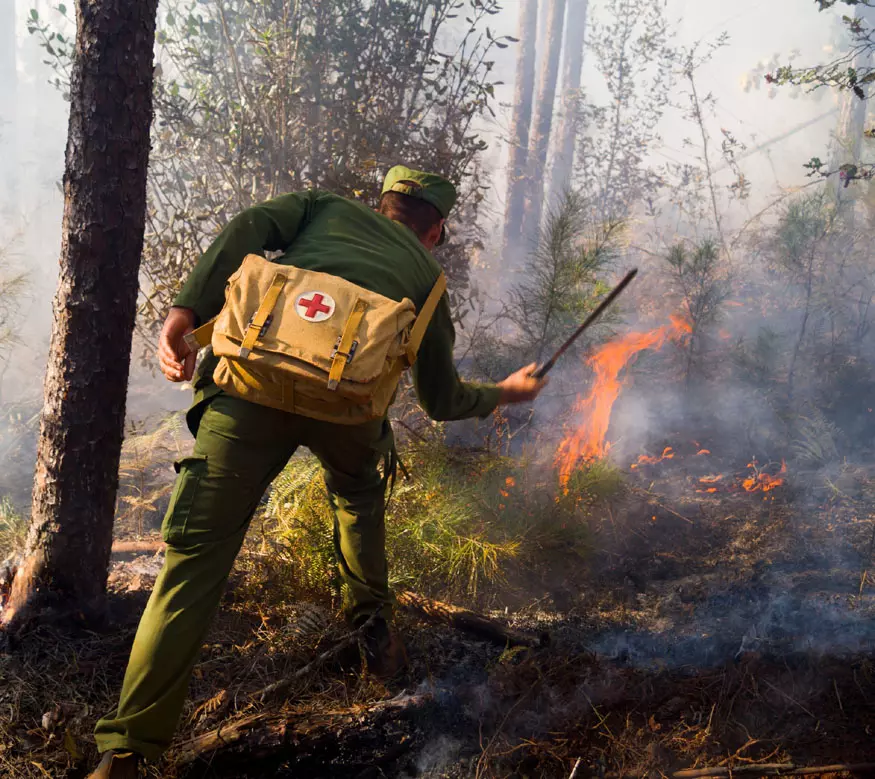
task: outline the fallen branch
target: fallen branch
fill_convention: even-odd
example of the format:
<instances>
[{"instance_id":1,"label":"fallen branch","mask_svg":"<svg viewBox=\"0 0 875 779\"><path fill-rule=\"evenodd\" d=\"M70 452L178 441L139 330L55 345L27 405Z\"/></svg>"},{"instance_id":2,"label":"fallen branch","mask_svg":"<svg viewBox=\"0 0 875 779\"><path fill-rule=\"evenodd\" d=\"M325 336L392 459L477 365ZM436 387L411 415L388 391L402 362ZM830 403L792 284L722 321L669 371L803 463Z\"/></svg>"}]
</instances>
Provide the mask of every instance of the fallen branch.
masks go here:
<instances>
[{"instance_id":1,"label":"fallen branch","mask_svg":"<svg viewBox=\"0 0 875 779\"><path fill-rule=\"evenodd\" d=\"M113 554L154 553L164 550L166 545L163 540L156 539L150 540L128 541L117 541L113 542L111 550Z\"/></svg>"},{"instance_id":2,"label":"fallen branch","mask_svg":"<svg viewBox=\"0 0 875 779\"><path fill-rule=\"evenodd\" d=\"M182 743L170 757L178 767L192 766L196 774L198 765L209 764L210 775L241 777L247 775L264 776L257 765L266 762L285 763L301 775L319 776L336 775L327 769L349 765L349 776L358 775L353 768L392 763L415 746L416 739L411 737L411 722L423 722L423 713L434 701L430 694L412 695L404 694L374 704L318 713L307 712L259 713L243 717Z\"/></svg>"},{"instance_id":3,"label":"fallen branch","mask_svg":"<svg viewBox=\"0 0 875 779\"><path fill-rule=\"evenodd\" d=\"M344 639L322 653L309 663L283 679L269 685L254 693L252 697L263 703L270 698L283 693L297 681L307 676L321 665L339 654L357 642L367 627L369 627L374 618L373 615L361 626L347 635Z\"/></svg>"},{"instance_id":4,"label":"fallen branch","mask_svg":"<svg viewBox=\"0 0 875 779\"><path fill-rule=\"evenodd\" d=\"M489 618L463 608L431 599L410 591L397 593L396 599L400 607L412 615L431 623L443 624L458 630L500 645L513 646L542 647L549 643L549 634L545 633L535 636L515 630Z\"/></svg>"},{"instance_id":5,"label":"fallen branch","mask_svg":"<svg viewBox=\"0 0 875 779\"><path fill-rule=\"evenodd\" d=\"M862 774L875 771L875 763L849 764L837 764L821 766L800 766L790 763L764 764L749 764L733 767L716 767L696 769L685 769L666 774L667 779L721 779L744 775L763 776L817 776L838 773ZM604 775L604 779L642 779L648 774L623 774L616 772L609 772Z\"/></svg>"}]
</instances>

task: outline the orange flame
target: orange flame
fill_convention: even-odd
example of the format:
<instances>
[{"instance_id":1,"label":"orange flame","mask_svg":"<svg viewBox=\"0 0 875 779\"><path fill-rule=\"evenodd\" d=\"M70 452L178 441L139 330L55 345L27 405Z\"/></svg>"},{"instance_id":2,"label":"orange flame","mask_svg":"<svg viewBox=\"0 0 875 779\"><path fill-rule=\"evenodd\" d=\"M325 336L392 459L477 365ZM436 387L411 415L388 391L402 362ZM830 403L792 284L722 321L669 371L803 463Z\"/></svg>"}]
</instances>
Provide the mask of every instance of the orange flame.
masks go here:
<instances>
[{"instance_id":1,"label":"orange flame","mask_svg":"<svg viewBox=\"0 0 875 779\"><path fill-rule=\"evenodd\" d=\"M559 473L560 483L565 487L577 463L591 461L604 456L610 447L606 439L612 408L624 384L618 375L644 349L661 349L670 338L678 338L692 330L690 324L680 317L672 316L671 323L646 333L634 332L601 347L587 361L594 373L593 385L588 395L579 396L575 404L575 410L582 420L580 426L570 432L560 444L555 460Z\"/></svg>"},{"instance_id":2,"label":"orange flame","mask_svg":"<svg viewBox=\"0 0 875 779\"><path fill-rule=\"evenodd\" d=\"M785 481L783 477L787 472L786 462L782 460L782 466L778 473L774 476L756 470L755 463L748 464L748 467L754 468L754 474L743 480L742 485L747 492L758 492L756 491L768 492L784 484Z\"/></svg>"},{"instance_id":3,"label":"orange flame","mask_svg":"<svg viewBox=\"0 0 875 779\"><path fill-rule=\"evenodd\" d=\"M722 480L723 476L721 473L716 475L712 475L704 476L699 479L699 482L703 484L712 484L718 482Z\"/></svg>"},{"instance_id":4,"label":"orange flame","mask_svg":"<svg viewBox=\"0 0 875 779\"><path fill-rule=\"evenodd\" d=\"M639 467L639 465L649 465L656 464L664 460L673 459L675 455L673 448L667 445L659 457L653 457L645 455L640 455L636 463L630 466L633 470Z\"/></svg>"}]
</instances>

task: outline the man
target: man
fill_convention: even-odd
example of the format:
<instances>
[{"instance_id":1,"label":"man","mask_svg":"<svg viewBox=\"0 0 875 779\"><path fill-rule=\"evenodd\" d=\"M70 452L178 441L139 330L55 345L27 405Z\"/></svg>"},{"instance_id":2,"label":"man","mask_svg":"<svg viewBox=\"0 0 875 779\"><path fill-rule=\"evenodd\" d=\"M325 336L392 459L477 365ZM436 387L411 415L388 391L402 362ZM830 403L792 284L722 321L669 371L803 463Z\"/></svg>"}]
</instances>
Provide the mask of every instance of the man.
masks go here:
<instances>
[{"instance_id":1,"label":"man","mask_svg":"<svg viewBox=\"0 0 875 779\"><path fill-rule=\"evenodd\" d=\"M373 673L391 675L400 666L403 650L389 627L391 605L385 549L384 515L387 472L395 454L391 427L386 419L352 426L320 421L242 400L220 391L211 380L217 361L208 354L193 380L195 399L186 419L196 439L193 456L176 463L178 476L162 528L167 556L137 630L117 710L96 724L96 740L104 758L90 779L135 778L140 758L155 759L168 747L182 710L192 670L251 518L264 492L299 446L306 446L320 460L335 521L335 546L340 572L349 595L348 616L354 627L364 626L365 663ZM233 219L200 259L169 313L160 338L158 356L163 375L175 382L193 379L195 357L183 338L222 309L226 283L248 253L282 252L275 262L334 275L394 300L411 299L419 311L442 271L430 251L444 239L444 223L457 198L453 184L439 176L397 166L386 177L378 212L333 194L289 194L250 208ZM497 385L478 385L461 382L453 364L454 331L445 294L429 324L412 371L417 396L426 412L437 421L488 416L499 404L533 401L546 382L533 378L534 364L516 372Z\"/></svg>"}]
</instances>

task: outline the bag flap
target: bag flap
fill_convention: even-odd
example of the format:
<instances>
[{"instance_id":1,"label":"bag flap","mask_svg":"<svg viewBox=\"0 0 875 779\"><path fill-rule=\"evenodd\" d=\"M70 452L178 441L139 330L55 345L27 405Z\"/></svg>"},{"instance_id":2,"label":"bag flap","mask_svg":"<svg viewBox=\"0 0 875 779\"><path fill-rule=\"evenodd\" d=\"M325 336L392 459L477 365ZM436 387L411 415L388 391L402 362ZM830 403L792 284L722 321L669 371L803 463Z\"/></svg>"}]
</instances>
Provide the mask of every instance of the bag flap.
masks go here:
<instances>
[{"instance_id":1,"label":"bag flap","mask_svg":"<svg viewBox=\"0 0 875 779\"><path fill-rule=\"evenodd\" d=\"M256 361L269 355L293 358L326 372L330 370L333 354L358 299L367 304L355 337L354 355L343 371L343 379L356 382L371 382L382 374L387 359L403 354L410 325L415 318L415 308L411 300L395 301L332 275L272 263L256 255L248 255L239 269L229 280L226 292L226 303L215 324L213 346L217 355L236 358L250 322L274 284L275 278L280 274L284 277L270 315L248 359Z\"/></svg>"}]
</instances>

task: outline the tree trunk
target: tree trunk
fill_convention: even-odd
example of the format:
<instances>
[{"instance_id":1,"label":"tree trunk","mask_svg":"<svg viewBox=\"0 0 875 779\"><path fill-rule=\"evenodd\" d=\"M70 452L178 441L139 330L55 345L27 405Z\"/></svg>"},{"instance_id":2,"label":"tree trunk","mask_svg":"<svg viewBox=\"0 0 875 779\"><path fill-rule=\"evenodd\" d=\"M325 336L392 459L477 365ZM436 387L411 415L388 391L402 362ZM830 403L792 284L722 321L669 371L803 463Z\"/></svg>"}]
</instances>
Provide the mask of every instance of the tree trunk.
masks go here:
<instances>
[{"instance_id":1,"label":"tree trunk","mask_svg":"<svg viewBox=\"0 0 875 779\"><path fill-rule=\"evenodd\" d=\"M511 140L504 231L505 250L512 250L518 246L524 212L527 187L527 174L536 64L536 51L538 12L538 0L521 0L518 36L520 41L516 75L513 114L513 136Z\"/></svg>"},{"instance_id":2,"label":"tree trunk","mask_svg":"<svg viewBox=\"0 0 875 779\"><path fill-rule=\"evenodd\" d=\"M839 120L835 140L835 149L830 169L835 171L845 164L860 164L863 135L868 107L868 100L862 100L851 90L846 90L841 96ZM846 186L840 176L835 176L833 184L837 204L848 226L853 226L857 198L860 193L860 186ZM866 30L875 30L875 8L860 4L856 7L855 18L861 21ZM872 51L866 46L853 60L852 67L859 69L867 68L873 65Z\"/></svg>"},{"instance_id":3,"label":"tree trunk","mask_svg":"<svg viewBox=\"0 0 875 779\"><path fill-rule=\"evenodd\" d=\"M536 236L540 226L546 182L546 165L551 135L559 70L563 25L565 16L566 0L552 0L549 8L545 41L545 59L541 77L533 124L533 135L532 150L529 161L529 173L528 200L523 221L523 239Z\"/></svg>"},{"instance_id":4,"label":"tree trunk","mask_svg":"<svg viewBox=\"0 0 875 779\"><path fill-rule=\"evenodd\" d=\"M579 130L579 94L584 54L584 46L589 0L569 0L563 47L562 82L562 104L560 121L551 172L549 179L549 194L551 205L559 201L564 191L570 187L573 168L576 138Z\"/></svg>"},{"instance_id":5,"label":"tree trunk","mask_svg":"<svg viewBox=\"0 0 875 779\"><path fill-rule=\"evenodd\" d=\"M71 100L64 180L65 199L59 281L56 294L33 493L32 517L23 561L15 577L1 624L17 631L38 620L93 623L103 617L133 331L144 228L146 180L152 110L152 66L157 0L77 0L77 38L70 90Z\"/></svg>"}]
</instances>

